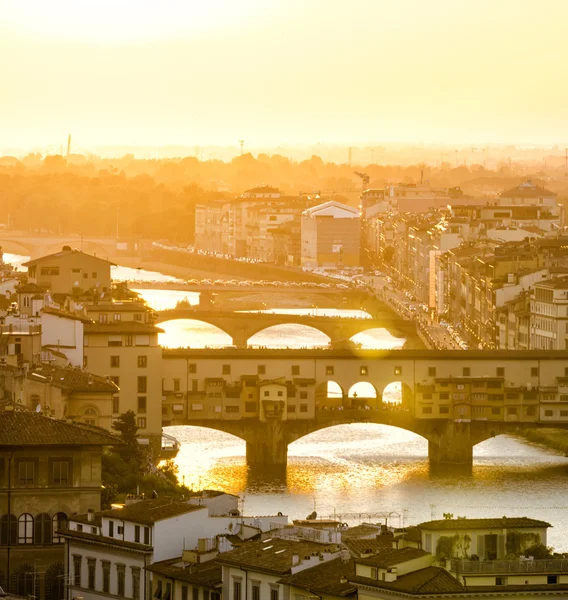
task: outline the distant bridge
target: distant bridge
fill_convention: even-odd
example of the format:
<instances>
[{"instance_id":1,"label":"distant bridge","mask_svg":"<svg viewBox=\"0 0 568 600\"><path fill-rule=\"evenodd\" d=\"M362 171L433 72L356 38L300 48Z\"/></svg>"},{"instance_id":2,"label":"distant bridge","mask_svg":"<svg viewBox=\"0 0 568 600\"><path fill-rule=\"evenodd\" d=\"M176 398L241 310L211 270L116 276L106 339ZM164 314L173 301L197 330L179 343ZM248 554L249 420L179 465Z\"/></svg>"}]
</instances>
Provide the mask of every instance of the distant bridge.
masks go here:
<instances>
[{"instance_id":1,"label":"distant bridge","mask_svg":"<svg viewBox=\"0 0 568 600\"><path fill-rule=\"evenodd\" d=\"M385 328L395 336L406 338L411 335L416 336L415 324L397 319L390 310L385 308L377 318L350 318L331 316L277 314L269 312L251 312L207 311L195 309L170 309L156 312L155 324L178 319L189 319L203 322L213 325L229 335L232 339L233 345L239 348L246 348L250 338L261 331L270 327L287 324L297 324L311 327L327 335L330 339L330 344L333 346L349 339L356 334L376 328Z\"/></svg>"},{"instance_id":2,"label":"distant bridge","mask_svg":"<svg viewBox=\"0 0 568 600\"><path fill-rule=\"evenodd\" d=\"M65 246L70 246L105 259L116 254L116 238L74 235L57 235L36 233L32 232L28 234L20 231L0 231L0 246L7 252L25 255L29 255L32 259L58 252Z\"/></svg>"}]
</instances>

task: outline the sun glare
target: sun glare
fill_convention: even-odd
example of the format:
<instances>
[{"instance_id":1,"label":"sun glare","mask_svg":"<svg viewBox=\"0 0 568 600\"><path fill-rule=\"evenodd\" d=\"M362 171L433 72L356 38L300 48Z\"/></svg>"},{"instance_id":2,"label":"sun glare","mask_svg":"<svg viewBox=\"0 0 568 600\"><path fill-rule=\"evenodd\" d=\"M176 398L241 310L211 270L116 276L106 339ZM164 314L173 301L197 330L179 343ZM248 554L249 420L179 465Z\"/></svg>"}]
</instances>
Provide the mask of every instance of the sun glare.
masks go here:
<instances>
[{"instance_id":1,"label":"sun glare","mask_svg":"<svg viewBox=\"0 0 568 600\"><path fill-rule=\"evenodd\" d=\"M161 2L118 0L56 0L50 3L38 0L22 3L17 0L8 0L4 6L2 20L10 31L56 38L78 40L88 43L127 43L168 38L179 38L207 33L233 26L241 26L257 13L261 0L248 0L237 3L232 0L168 0Z\"/></svg>"}]
</instances>

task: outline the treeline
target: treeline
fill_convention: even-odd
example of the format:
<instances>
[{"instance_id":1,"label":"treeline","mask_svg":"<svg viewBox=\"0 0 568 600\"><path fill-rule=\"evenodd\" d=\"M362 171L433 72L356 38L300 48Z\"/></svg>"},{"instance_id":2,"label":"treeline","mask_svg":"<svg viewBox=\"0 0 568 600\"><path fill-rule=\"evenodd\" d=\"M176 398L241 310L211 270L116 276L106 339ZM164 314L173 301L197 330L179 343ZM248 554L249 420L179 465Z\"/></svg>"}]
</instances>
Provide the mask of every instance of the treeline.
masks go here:
<instances>
[{"instance_id":1,"label":"treeline","mask_svg":"<svg viewBox=\"0 0 568 600\"><path fill-rule=\"evenodd\" d=\"M413 166L371 165L352 167L346 164L326 163L316 156L304 161L294 162L282 156L261 154L257 157L246 154L226 163L218 160L200 161L193 157L174 159L138 159L131 155L113 159L72 155L68 157L31 154L20 160L12 157L0 157L0 199L4 214L3 221L13 228L29 231L40 230L56 233L113 236L118 232L120 237L162 239L188 243L193 242L195 205L212 200L232 197L251 187L266 184L280 188L284 194L293 195L318 191L341 200L342 191L360 189L361 182L354 170L368 173L371 188L397 183L416 183L422 179L434 186L446 187L461 186L468 195L490 195L531 177L538 179L543 173L531 173L521 166L505 164L496 170L488 170L479 165L453 167L445 162L437 169L418 164ZM567 183L557 180L546 185L566 197Z\"/></svg>"}]
</instances>

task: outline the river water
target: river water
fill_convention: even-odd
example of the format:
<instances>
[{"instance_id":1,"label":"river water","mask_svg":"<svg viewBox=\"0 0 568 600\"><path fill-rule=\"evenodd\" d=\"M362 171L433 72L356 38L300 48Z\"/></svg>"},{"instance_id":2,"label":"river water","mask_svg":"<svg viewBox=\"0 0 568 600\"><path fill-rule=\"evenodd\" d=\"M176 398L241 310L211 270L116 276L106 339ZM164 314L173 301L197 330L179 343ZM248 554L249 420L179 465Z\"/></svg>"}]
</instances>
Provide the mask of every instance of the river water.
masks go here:
<instances>
[{"instance_id":1,"label":"river water","mask_svg":"<svg viewBox=\"0 0 568 600\"><path fill-rule=\"evenodd\" d=\"M350 424L326 429L302 438L289 446L289 461L286 473L250 473L246 466L244 442L228 434L195 427L173 427L165 429L183 443L176 460L181 480L194 489L215 488L239 495L244 513L261 515L283 513L293 518L304 518L315 509L320 516L338 515L342 521L350 523L386 521L395 526L414 524L451 512L456 516L478 517L527 516L546 520L554 526L549 531L548 543L560 551L568 551L568 458L510 436L499 436L475 446L473 470L466 474L450 470L440 473L430 471L427 458L427 442L415 434L393 427L370 424ZM218 337L219 333L193 322L176 321L160 325L166 330L161 339L163 345L202 346L224 345L228 340ZM264 332L265 338L257 345L325 345L326 339L316 337L312 331L286 331ZM196 305L198 296L181 290L139 290L149 304L158 309L173 307L180 299ZM402 342L380 329L366 343L371 347L398 347ZM117 273L129 279L159 281L155 273L119 267ZM392 390L392 398L396 399L399 389Z\"/></svg>"}]
</instances>

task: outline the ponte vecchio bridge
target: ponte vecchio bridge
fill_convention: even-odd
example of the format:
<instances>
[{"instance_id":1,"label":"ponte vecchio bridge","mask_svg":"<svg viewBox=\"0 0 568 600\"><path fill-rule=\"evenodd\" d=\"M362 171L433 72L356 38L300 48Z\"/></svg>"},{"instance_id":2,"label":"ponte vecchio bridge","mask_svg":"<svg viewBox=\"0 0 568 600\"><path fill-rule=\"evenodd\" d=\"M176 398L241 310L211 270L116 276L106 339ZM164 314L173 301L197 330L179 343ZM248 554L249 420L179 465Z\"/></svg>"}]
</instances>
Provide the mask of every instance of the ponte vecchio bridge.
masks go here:
<instances>
[{"instance_id":1,"label":"ponte vecchio bridge","mask_svg":"<svg viewBox=\"0 0 568 600\"><path fill-rule=\"evenodd\" d=\"M228 348L217 350L163 350L164 369L163 425L195 425L228 432L246 441L248 463L255 465L286 465L288 444L308 434L333 425L368 422L392 425L414 432L428 440L430 463L471 464L474 445L504 432L514 434L533 427L568 427L568 351L452 351L412 350L378 351L316 350L267 350ZM388 403L382 393L392 382L399 382L403 392L400 403ZM336 396L328 396L328 382L333 382L340 391ZM364 382L369 393L354 393L354 386Z\"/></svg>"}]
</instances>

